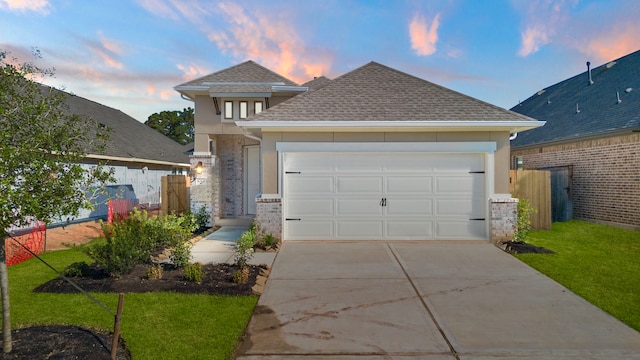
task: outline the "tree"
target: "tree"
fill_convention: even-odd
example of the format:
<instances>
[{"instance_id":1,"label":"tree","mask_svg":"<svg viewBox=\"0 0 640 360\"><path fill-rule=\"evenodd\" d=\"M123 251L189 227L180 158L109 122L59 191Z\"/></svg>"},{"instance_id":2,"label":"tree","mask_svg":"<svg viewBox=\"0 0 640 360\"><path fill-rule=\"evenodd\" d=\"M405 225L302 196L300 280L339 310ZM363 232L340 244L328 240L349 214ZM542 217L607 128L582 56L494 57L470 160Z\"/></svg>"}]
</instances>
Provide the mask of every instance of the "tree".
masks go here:
<instances>
[{"instance_id":1,"label":"tree","mask_svg":"<svg viewBox=\"0 0 640 360\"><path fill-rule=\"evenodd\" d=\"M7 53L0 49L0 242L0 286L2 294L3 352L11 352L11 331L9 298L5 246L11 227L27 226L34 218L49 224L54 219L77 214L80 208L89 206L90 199L85 195L88 188L112 179L112 175L100 163L90 167L79 164L88 150L95 154L103 149L108 135L98 124L87 118L69 113L65 104L66 93L39 84L36 80L53 74L53 70L40 68L30 63L17 65L17 59L7 60ZM39 59L40 55L36 49L33 54Z\"/></svg>"},{"instance_id":2,"label":"tree","mask_svg":"<svg viewBox=\"0 0 640 360\"><path fill-rule=\"evenodd\" d=\"M145 124L177 142L183 145L185 145L193 141L194 133L194 108L189 107L180 111L163 111L159 113L155 113L149 116Z\"/></svg>"}]
</instances>

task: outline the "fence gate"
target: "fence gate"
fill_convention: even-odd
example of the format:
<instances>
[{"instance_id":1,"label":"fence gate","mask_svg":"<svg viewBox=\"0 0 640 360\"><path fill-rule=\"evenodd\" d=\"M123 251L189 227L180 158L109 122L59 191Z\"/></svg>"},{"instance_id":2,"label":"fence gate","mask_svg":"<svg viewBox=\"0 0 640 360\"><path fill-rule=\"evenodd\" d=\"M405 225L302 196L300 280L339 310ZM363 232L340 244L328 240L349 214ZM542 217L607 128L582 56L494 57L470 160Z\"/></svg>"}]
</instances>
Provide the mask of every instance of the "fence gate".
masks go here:
<instances>
[{"instance_id":1,"label":"fence gate","mask_svg":"<svg viewBox=\"0 0 640 360\"><path fill-rule=\"evenodd\" d=\"M556 167L545 169L551 172L551 190L552 212L552 221L557 222L564 222L573 218L573 205L571 197L572 175L572 166L566 166L562 167Z\"/></svg>"},{"instance_id":2,"label":"fence gate","mask_svg":"<svg viewBox=\"0 0 640 360\"><path fill-rule=\"evenodd\" d=\"M182 175L169 175L161 177L161 214L166 215L174 213L177 214L181 214L186 211L190 210L188 191L190 184L189 177Z\"/></svg>"},{"instance_id":3,"label":"fence gate","mask_svg":"<svg viewBox=\"0 0 640 360\"><path fill-rule=\"evenodd\" d=\"M525 198L529 200L531 204L537 211L530 216L532 229L537 230L551 230L551 180L549 171L529 170L510 170L510 192L514 198Z\"/></svg>"}]
</instances>

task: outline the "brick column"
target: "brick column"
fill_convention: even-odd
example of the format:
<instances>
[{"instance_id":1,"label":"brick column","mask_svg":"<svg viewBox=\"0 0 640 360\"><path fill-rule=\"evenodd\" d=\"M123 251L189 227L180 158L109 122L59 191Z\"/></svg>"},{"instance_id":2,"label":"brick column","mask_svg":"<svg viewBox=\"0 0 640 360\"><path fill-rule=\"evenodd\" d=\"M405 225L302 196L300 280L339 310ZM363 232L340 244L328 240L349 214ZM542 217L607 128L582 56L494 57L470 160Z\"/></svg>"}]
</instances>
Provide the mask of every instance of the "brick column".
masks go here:
<instances>
[{"instance_id":1,"label":"brick column","mask_svg":"<svg viewBox=\"0 0 640 360\"><path fill-rule=\"evenodd\" d=\"M267 195L263 194L256 198L256 220L259 230L263 234L270 234L276 238L282 239L282 207L281 198L277 195Z\"/></svg>"},{"instance_id":2,"label":"brick column","mask_svg":"<svg viewBox=\"0 0 640 360\"><path fill-rule=\"evenodd\" d=\"M219 217L220 208L219 203L220 181L218 159L215 155L194 155L190 156L190 174L191 181L190 190L190 194L191 210L193 213L197 212L204 206L211 216L209 226L213 226L215 217ZM197 171L196 168L201 168L201 171Z\"/></svg>"},{"instance_id":3,"label":"brick column","mask_svg":"<svg viewBox=\"0 0 640 360\"><path fill-rule=\"evenodd\" d=\"M490 234L491 241L498 246L502 242L513 240L517 227L517 209L518 199L516 198L504 197L506 198L494 198L490 199L490 211L491 215Z\"/></svg>"}]
</instances>

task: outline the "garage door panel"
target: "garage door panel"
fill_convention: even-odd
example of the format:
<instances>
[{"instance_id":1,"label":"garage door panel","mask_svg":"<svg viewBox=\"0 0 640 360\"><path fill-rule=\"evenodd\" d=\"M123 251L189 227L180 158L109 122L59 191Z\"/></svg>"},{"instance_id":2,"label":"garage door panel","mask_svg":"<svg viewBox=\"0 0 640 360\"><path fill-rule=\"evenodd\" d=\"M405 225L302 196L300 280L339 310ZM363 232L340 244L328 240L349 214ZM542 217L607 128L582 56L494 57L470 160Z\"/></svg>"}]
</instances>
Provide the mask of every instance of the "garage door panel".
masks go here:
<instances>
[{"instance_id":1,"label":"garage door panel","mask_svg":"<svg viewBox=\"0 0 640 360\"><path fill-rule=\"evenodd\" d=\"M297 221L293 220L287 221L285 219L286 233L287 239L292 240L322 239L330 239L334 237L334 222L331 220L311 220Z\"/></svg>"},{"instance_id":2,"label":"garage door panel","mask_svg":"<svg viewBox=\"0 0 640 360\"><path fill-rule=\"evenodd\" d=\"M449 171L457 172L484 171L484 163L482 155L466 154L440 154L440 160L434 168L435 172L451 172Z\"/></svg>"},{"instance_id":3,"label":"garage door panel","mask_svg":"<svg viewBox=\"0 0 640 360\"><path fill-rule=\"evenodd\" d=\"M386 214L393 216L432 216L434 212L433 207L433 200L428 198L416 199L388 198L386 204Z\"/></svg>"},{"instance_id":4,"label":"garage door panel","mask_svg":"<svg viewBox=\"0 0 640 360\"><path fill-rule=\"evenodd\" d=\"M484 201L482 199L466 198L439 198L435 200L435 216L459 216L463 215L472 218L484 217L485 209Z\"/></svg>"},{"instance_id":5,"label":"garage door panel","mask_svg":"<svg viewBox=\"0 0 640 360\"><path fill-rule=\"evenodd\" d=\"M285 171L299 171L305 173L325 173L333 171L333 159L329 157L323 156L304 154L285 154Z\"/></svg>"},{"instance_id":6,"label":"garage door panel","mask_svg":"<svg viewBox=\"0 0 640 360\"><path fill-rule=\"evenodd\" d=\"M378 220L339 220L336 225L337 232L336 234L338 238L347 239L379 239L383 238L383 219Z\"/></svg>"},{"instance_id":7,"label":"garage door panel","mask_svg":"<svg viewBox=\"0 0 640 360\"><path fill-rule=\"evenodd\" d=\"M383 214L383 208L379 204L379 200L370 198L350 198L346 199L336 199L337 209L336 216L367 216L374 215L379 216Z\"/></svg>"},{"instance_id":8,"label":"garage door panel","mask_svg":"<svg viewBox=\"0 0 640 360\"><path fill-rule=\"evenodd\" d=\"M485 232L485 221L466 221L462 220L458 221L454 220L439 220L436 225L437 232L436 233L436 239L486 239Z\"/></svg>"},{"instance_id":9,"label":"garage door panel","mask_svg":"<svg viewBox=\"0 0 640 360\"><path fill-rule=\"evenodd\" d=\"M484 178L481 176L439 176L436 179L435 193L440 194L453 194L464 195L466 196L484 192Z\"/></svg>"},{"instance_id":10,"label":"garage door panel","mask_svg":"<svg viewBox=\"0 0 640 360\"><path fill-rule=\"evenodd\" d=\"M334 178L331 176L315 176L313 177L288 174L287 183L287 193L294 196L299 195L332 195L334 192Z\"/></svg>"},{"instance_id":11,"label":"garage door panel","mask_svg":"<svg viewBox=\"0 0 640 360\"><path fill-rule=\"evenodd\" d=\"M398 156L387 156L386 159L385 171L390 173L399 172L406 172L408 168L413 173L428 173L434 171L435 155L428 156L412 154L414 155Z\"/></svg>"},{"instance_id":12,"label":"garage door panel","mask_svg":"<svg viewBox=\"0 0 640 360\"><path fill-rule=\"evenodd\" d=\"M331 198L315 199L308 199L289 199L286 201L285 212L285 217L300 216L334 216L334 202Z\"/></svg>"},{"instance_id":13,"label":"garage door panel","mask_svg":"<svg viewBox=\"0 0 640 360\"><path fill-rule=\"evenodd\" d=\"M392 221L387 221L387 231L386 235L388 238L397 239L418 240L431 239L434 237L433 230L433 222L431 221L420 220L412 221Z\"/></svg>"},{"instance_id":14,"label":"garage door panel","mask_svg":"<svg viewBox=\"0 0 640 360\"><path fill-rule=\"evenodd\" d=\"M347 194L372 193L381 194L383 191L383 180L382 176L371 176L367 177L363 176L354 177L344 176L338 176L336 182L337 183L336 190L336 194Z\"/></svg>"},{"instance_id":15,"label":"garage door panel","mask_svg":"<svg viewBox=\"0 0 640 360\"><path fill-rule=\"evenodd\" d=\"M386 186L385 190L387 195L400 194L429 194L433 193L433 178L430 176L386 176Z\"/></svg>"},{"instance_id":16,"label":"garage door panel","mask_svg":"<svg viewBox=\"0 0 640 360\"><path fill-rule=\"evenodd\" d=\"M367 156L359 156L355 157L352 155L338 155L334 157L335 171L339 173L380 173L383 169L383 163L381 163L380 158L375 155Z\"/></svg>"}]
</instances>

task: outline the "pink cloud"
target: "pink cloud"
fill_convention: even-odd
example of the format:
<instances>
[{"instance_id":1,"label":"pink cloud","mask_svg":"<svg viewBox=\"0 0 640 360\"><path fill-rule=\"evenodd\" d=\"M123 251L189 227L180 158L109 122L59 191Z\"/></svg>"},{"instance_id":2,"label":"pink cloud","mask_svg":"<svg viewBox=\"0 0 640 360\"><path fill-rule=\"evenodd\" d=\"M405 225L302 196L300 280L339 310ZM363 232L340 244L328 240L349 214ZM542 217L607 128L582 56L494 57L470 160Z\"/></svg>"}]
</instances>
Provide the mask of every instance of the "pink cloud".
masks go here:
<instances>
[{"instance_id":1,"label":"pink cloud","mask_svg":"<svg viewBox=\"0 0 640 360\"><path fill-rule=\"evenodd\" d=\"M210 73L199 65L192 64L188 65L176 64L176 66L181 72L182 70L183 75L182 79L185 81L191 80L205 75Z\"/></svg>"},{"instance_id":2,"label":"pink cloud","mask_svg":"<svg viewBox=\"0 0 640 360\"><path fill-rule=\"evenodd\" d=\"M417 14L414 16L409 25L409 32L412 48L416 53L417 55L424 56L430 55L436 53L436 44L438 40L438 31L440 15L438 12L429 26L423 15Z\"/></svg>"},{"instance_id":3,"label":"pink cloud","mask_svg":"<svg viewBox=\"0 0 640 360\"><path fill-rule=\"evenodd\" d=\"M47 0L0 0L0 9L7 9L11 11L31 11L40 13L44 14L48 14L50 10L51 6L50 2Z\"/></svg>"},{"instance_id":4,"label":"pink cloud","mask_svg":"<svg viewBox=\"0 0 640 360\"><path fill-rule=\"evenodd\" d=\"M640 24L635 21L631 21L623 24L610 32L603 32L598 35L585 40L586 46L586 51L587 55L595 56L604 62L616 59L640 49ZM580 48L580 44L575 44L576 48Z\"/></svg>"},{"instance_id":5,"label":"pink cloud","mask_svg":"<svg viewBox=\"0 0 640 360\"><path fill-rule=\"evenodd\" d=\"M149 12L157 16L168 18L174 20L178 20L185 19L192 23L201 24L205 23L204 18L210 14L209 9L198 0L135 0L139 5ZM205 1L204 4L208 4Z\"/></svg>"},{"instance_id":6,"label":"pink cloud","mask_svg":"<svg viewBox=\"0 0 640 360\"><path fill-rule=\"evenodd\" d=\"M230 53L240 60L251 59L300 84L322 74L309 74L318 70L326 71L330 68L333 57L328 52L307 47L292 25L293 21L283 14L278 17L270 17L264 13L256 11L252 12L235 3L220 2L217 7L222 14L221 18L227 19L228 25L226 30L209 31L208 39L224 52Z\"/></svg>"},{"instance_id":7,"label":"pink cloud","mask_svg":"<svg viewBox=\"0 0 640 360\"><path fill-rule=\"evenodd\" d=\"M526 4L529 6L525 9L518 9L525 15L524 28L521 32L521 45L517 55L524 57L528 56L540 50L541 47L554 41L559 28L563 27L568 17L569 10L576 4L578 0L536 0L528 2L518 3L516 4Z\"/></svg>"}]
</instances>

